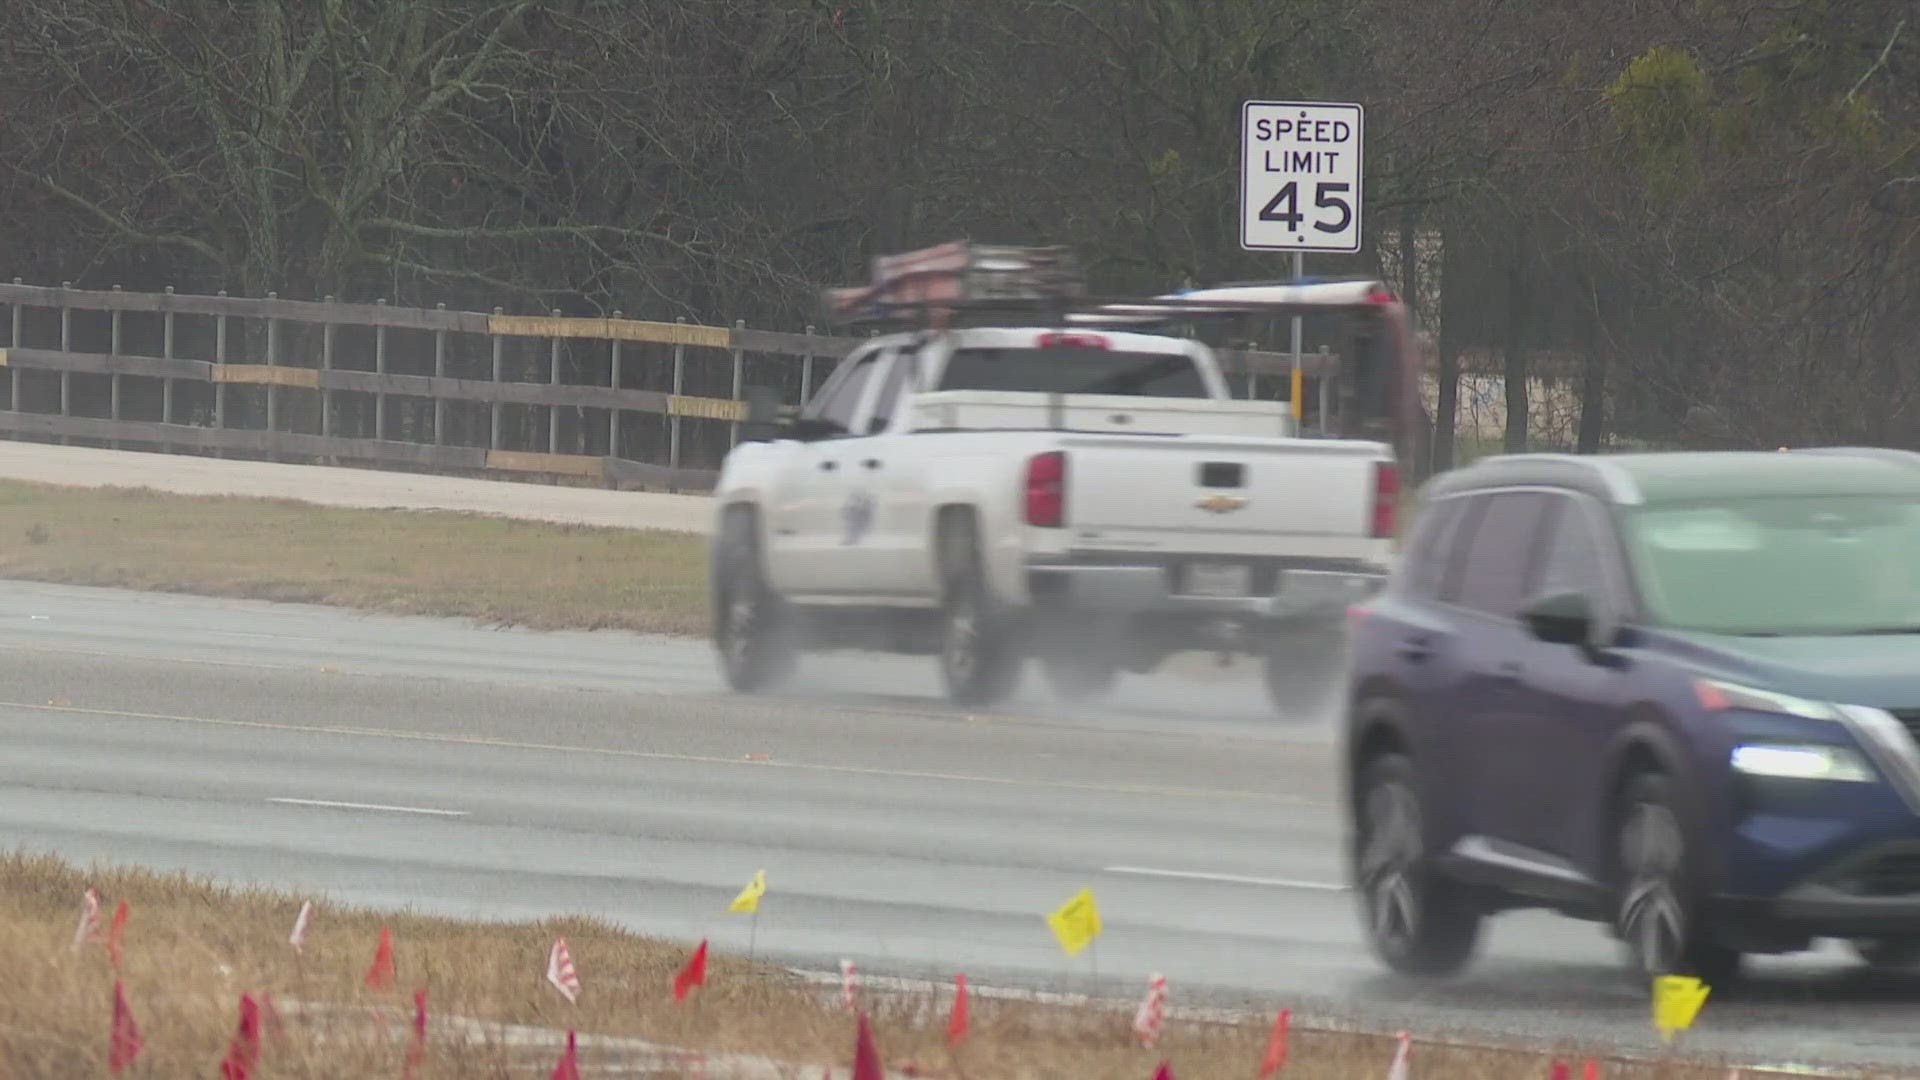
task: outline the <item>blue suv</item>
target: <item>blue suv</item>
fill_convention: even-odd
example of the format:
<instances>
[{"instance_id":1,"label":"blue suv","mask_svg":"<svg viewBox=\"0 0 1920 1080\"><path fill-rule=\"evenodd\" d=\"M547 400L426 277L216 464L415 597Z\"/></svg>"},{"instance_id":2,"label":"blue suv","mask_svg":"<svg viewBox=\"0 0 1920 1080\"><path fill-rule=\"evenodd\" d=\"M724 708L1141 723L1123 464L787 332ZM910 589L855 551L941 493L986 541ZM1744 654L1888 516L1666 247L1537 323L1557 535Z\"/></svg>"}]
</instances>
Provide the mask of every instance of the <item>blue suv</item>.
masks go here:
<instances>
[{"instance_id":1,"label":"blue suv","mask_svg":"<svg viewBox=\"0 0 1920 1080\"><path fill-rule=\"evenodd\" d=\"M1920 958L1920 454L1826 447L1797 452L1500 456L1436 478L1422 491L1415 527L1384 590L1352 611L1353 662L1344 736L1352 877L1373 951L1396 972L1432 978L1456 973L1471 959L1484 917L1503 910L1540 907L1603 924L1621 941L1637 978L1686 973L1720 986L1737 976L1743 954L1797 952L1820 938L1845 938L1868 963L1891 964Z\"/></svg>"}]
</instances>

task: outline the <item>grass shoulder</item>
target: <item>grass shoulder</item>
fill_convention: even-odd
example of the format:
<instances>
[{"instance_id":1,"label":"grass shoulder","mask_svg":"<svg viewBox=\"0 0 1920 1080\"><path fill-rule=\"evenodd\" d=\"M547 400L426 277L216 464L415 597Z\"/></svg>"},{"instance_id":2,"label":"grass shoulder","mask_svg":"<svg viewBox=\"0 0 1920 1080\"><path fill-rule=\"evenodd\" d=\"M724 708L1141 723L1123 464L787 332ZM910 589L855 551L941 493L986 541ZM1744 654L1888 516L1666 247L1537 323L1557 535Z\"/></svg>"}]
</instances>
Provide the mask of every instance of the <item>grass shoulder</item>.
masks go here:
<instances>
[{"instance_id":1,"label":"grass shoulder","mask_svg":"<svg viewBox=\"0 0 1920 1080\"><path fill-rule=\"evenodd\" d=\"M0 578L331 605L392 614L456 617L540 629L615 629L682 635L703 635L708 623L705 540L688 534L565 525L445 512L321 507L291 500L174 495L147 490L70 488L0 480Z\"/></svg>"}]
</instances>

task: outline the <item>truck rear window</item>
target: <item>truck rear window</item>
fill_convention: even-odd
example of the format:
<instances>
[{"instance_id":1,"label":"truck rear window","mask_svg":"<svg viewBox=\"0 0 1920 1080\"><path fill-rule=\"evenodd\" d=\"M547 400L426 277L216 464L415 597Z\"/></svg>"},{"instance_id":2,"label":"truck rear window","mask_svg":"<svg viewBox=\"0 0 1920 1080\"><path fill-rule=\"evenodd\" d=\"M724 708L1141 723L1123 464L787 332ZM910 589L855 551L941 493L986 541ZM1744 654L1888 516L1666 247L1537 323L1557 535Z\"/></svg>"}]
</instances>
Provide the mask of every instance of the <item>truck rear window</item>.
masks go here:
<instances>
[{"instance_id":1,"label":"truck rear window","mask_svg":"<svg viewBox=\"0 0 1920 1080\"><path fill-rule=\"evenodd\" d=\"M1061 347L1057 348L967 348L956 350L946 364L940 389L1195 398L1210 396L1193 359L1183 354L1132 352L1093 348Z\"/></svg>"}]
</instances>

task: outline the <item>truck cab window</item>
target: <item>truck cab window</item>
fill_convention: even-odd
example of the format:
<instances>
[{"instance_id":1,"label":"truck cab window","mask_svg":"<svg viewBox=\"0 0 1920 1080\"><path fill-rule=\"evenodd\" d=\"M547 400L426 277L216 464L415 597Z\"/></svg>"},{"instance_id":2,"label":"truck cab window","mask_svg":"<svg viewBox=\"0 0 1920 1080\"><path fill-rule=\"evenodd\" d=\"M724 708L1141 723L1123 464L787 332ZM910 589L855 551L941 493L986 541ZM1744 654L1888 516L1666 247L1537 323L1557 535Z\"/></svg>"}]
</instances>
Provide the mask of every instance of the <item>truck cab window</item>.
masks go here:
<instances>
[{"instance_id":1,"label":"truck cab window","mask_svg":"<svg viewBox=\"0 0 1920 1080\"><path fill-rule=\"evenodd\" d=\"M956 350L947 362L940 386L941 390L959 390L1197 398L1210 396L1197 364L1185 353L1149 353L1086 347L1049 347L1045 348L964 348Z\"/></svg>"},{"instance_id":2,"label":"truck cab window","mask_svg":"<svg viewBox=\"0 0 1920 1080\"><path fill-rule=\"evenodd\" d=\"M843 376L829 381L803 414L805 418L821 422L836 428L839 434L850 434L854 415L868 382L874 374L876 366L885 353L876 349L853 363Z\"/></svg>"}]
</instances>

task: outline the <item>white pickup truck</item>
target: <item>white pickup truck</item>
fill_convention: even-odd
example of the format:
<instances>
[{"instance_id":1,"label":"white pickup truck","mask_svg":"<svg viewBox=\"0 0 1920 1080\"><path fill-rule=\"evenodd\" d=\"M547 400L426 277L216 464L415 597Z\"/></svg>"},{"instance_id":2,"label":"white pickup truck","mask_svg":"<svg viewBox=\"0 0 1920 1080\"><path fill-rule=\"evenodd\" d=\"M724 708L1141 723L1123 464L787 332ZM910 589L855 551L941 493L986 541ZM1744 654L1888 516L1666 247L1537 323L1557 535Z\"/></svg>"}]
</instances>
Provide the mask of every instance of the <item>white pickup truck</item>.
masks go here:
<instances>
[{"instance_id":1,"label":"white pickup truck","mask_svg":"<svg viewBox=\"0 0 1920 1080\"><path fill-rule=\"evenodd\" d=\"M1029 659L1036 660L1057 693L1076 699L1106 691L1121 670L1144 672L1183 650L1249 653L1265 657L1270 694L1285 715L1318 714L1341 685L1345 607L1377 587L1389 564L1399 477L1393 445L1381 440L1295 437L1287 402L1233 401L1212 351L1196 341L1166 335L1091 329L1064 319L1063 326L926 330L872 338L847 355L795 418L769 440L744 442L727 457L718 483L711 569L717 646L728 684L745 692L774 686L806 651L840 648L937 655L950 699L963 706L989 705L1014 690Z\"/></svg>"}]
</instances>

